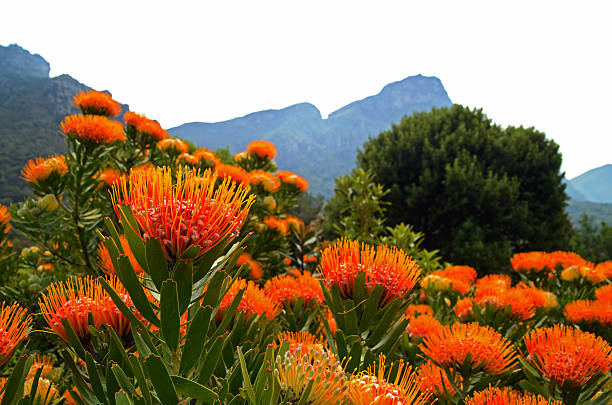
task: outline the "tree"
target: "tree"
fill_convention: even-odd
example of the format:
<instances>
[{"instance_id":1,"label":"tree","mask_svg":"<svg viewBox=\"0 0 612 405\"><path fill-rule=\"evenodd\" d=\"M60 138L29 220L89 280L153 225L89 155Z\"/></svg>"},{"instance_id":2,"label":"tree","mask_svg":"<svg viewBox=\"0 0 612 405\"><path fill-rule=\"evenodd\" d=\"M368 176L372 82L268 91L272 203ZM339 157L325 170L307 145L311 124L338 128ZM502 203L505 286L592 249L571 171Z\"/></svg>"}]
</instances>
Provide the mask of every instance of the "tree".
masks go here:
<instances>
[{"instance_id":1,"label":"tree","mask_svg":"<svg viewBox=\"0 0 612 405\"><path fill-rule=\"evenodd\" d=\"M511 254L518 251L563 249L567 247L571 226L565 210L567 196L560 171L561 159L557 144L533 128L511 127L504 129L493 123L481 110L455 105L450 108L442 108L404 118L401 123L367 141L357 155L359 167L372 172L375 181L391 191L385 198L391 203L387 213L389 225L409 223L428 236L423 246L428 249L439 249L444 258L454 263L478 266L481 271L493 271L507 265Z\"/></svg>"}]
</instances>

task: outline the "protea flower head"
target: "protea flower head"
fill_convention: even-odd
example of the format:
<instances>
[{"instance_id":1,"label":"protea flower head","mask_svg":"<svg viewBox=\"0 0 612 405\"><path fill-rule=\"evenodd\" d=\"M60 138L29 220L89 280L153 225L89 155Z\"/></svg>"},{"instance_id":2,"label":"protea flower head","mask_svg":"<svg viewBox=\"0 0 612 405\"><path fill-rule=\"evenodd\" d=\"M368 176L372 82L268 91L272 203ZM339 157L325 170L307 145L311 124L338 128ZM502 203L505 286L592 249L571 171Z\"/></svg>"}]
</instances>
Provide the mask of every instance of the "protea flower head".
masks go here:
<instances>
[{"instance_id":1,"label":"protea flower head","mask_svg":"<svg viewBox=\"0 0 612 405\"><path fill-rule=\"evenodd\" d=\"M73 97L74 103L79 107L83 114L99 115L109 117L113 117L117 115L121 112L121 105L113 99L109 94L92 90L86 92L84 91L79 93Z\"/></svg>"},{"instance_id":2,"label":"protea flower head","mask_svg":"<svg viewBox=\"0 0 612 405\"><path fill-rule=\"evenodd\" d=\"M490 387L482 391L476 392L471 396L467 398L465 404L468 405L562 405L562 402L558 401L550 400L544 398L530 393L522 393L507 387L501 389L497 387Z\"/></svg>"},{"instance_id":3,"label":"protea flower head","mask_svg":"<svg viewBox=\"0 0 612 405\"><path fill-rule=\"evenodd\" d=\"M3 302L0 311L0 365L4 364L10 357L21 341L28 336L32 320L31 316L27 314L27 310L16 303L6 307Z\"/></svg>"}]
</instances>

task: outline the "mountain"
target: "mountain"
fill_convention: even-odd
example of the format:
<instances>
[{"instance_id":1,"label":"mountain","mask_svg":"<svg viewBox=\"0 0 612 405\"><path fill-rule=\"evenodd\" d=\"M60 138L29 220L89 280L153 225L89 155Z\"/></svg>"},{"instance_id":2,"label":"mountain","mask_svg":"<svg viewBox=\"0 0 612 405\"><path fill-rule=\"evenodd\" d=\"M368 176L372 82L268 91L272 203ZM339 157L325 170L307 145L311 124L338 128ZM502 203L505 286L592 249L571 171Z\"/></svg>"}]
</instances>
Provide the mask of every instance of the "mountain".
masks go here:
<instances>
[{"instance_id":1,"label":"mountain","mask_svg":"<svg viewBox=\"0 0 612 405\"><path fill-rule=\"evenodd\" d=\"M435 107L444 107L452 104L439 78L417 75L387 85L377 94L349 104L332 113L325 120L314 105L307 103L296 104L283 109L261 111L227 121L213 123L193 122L169 129L171 135L183 138L198 145L214 149L228 146L232 153L242 151L251 140L264 139L274 142L278 151L277 164L279 168L293 171L307 178L310 184L310 192L316 194L321 193L329 197L333 192L334 179L347 173L354 167L357 149L370 137L390 128L392 123L397 123L405 115L409 115L417 111L427 111Z\"/></svg>"},{"instance_id":2,"label":"mountain","mask_svg":"<svg viewBox=\"0 0 612 405\"><path fill-rule=\"evenodd\" d=\"M590 170L570 180L569 182L572 186L572 188L583 196L583 200L598 203L612 203L612 164L608 164L603 166Z\"/></svg>"},{"instance_id":3,"label":"mountain","mask_svg":"<svg viewBox=\"0 0 612 405\"><path fill-rule=\"evenodd\" d=\"M49 77L50 64L39 55L31 53L17 45L10 45L6 47L0 45L0 202L6 204L23 199L30 189L20 177L20 172L29 159L48 156L52 154L65 152L65 141L59 133L59 123L66 115L79 112L72 102L72 97L79 92L90 88L68 75Z\"/></svg>"}]
</instances>

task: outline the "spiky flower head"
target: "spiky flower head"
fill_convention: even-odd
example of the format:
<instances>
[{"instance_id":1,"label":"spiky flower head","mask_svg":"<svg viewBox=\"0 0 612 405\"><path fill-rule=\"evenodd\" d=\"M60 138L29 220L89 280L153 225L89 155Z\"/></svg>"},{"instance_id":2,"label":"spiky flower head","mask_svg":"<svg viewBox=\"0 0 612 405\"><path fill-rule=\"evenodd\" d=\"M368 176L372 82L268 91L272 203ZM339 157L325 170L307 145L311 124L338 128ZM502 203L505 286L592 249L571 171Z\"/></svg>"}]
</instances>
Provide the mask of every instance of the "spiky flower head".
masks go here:
<instances>
[{"instance_id":1,"label":"spiky flower head","mask_svg":"<svg viewBox=\"0 0 612 405\"><path fill-rule=\"evenodd\" d=\"M16 303L6 307L4 302L0 308L0 366L9 359L20 342L28 336L32 320L31 316L27 314L27 310Z\"/></svg>"},{"instance_id":2,"label":"spiky flower head","mask_svg":"<svg viewBox=\"0 0 612 405\"><path fill-rule=\"evenodd\" d=\"M274 230L278 231L281 235L286 236L289 230L288 223L283 219L279 218L275 216L269 215L264 218L264 222L267 227Z\"/></svg>"},{"instance_id":3,"label":"spiky flower head","mask_svg":"<svg viewBox=\"0 0 612 405\"><path fill-rule=\"evenodd\" d=\"M498 288L507 289L511 287L511 277L507 275L503 274L492 274L484 276L476 281L476 289L479 290L485 289L493 287L494 288Z\"/></svg>"},{"instance_id":4,"label":"spiky flower head","mask_svg":"<svg viewBox=\"0 0 612 405\"><path fill-rule=\"evenodd\" d=\"M433 316L433 308L428 305L424 304L412 304L407 307L407 308L405 312L407 318L413 318L419 315L428 315Z\"/></svg>"},{"instance_id":5,"label":"spiky flower head","mask_svg":"<svg viewBox=\"0 0 612 405\"><path fill-rule=\"evenodd\" d=\"M261 289L252 281L248 281L244 279L238 279L233 284L223 298L216 316L218 321L222 319L225 313L240 290L244 290L242 298L238 307L238 312L244 313L244 318L247 319L254 315L264 315L269 321L277 316L280 311L280 305L265 294L265 292Z\"/></svg>"},{"instance_id":6,"label":"spiky flower head","mask_svg":"<svg viewBox=\"0 0 612 405\"><path fill-rule=\"evenodd\" d=\"M92 90L85 92L84 90L73 97L74 102L84 114L98 115L102 116L111 117L117 116L121 111L121 106L117 101L113 100L109 94Z\"/></svg>"},{"instance_id":7,"label":"spiky flower head","mask_svg":"<svg viewBox=\"0 0 612 405\"><path fill-rule=\"evenodd\" d=\"M199 163L205 162L208 167L214 167L222 163L220 159L216 156L214 152L209 150L205 148L201 148L193 152L193 156L198 159Z\"/></svg>"},{"instance_id":8,"label":"spiky flower head","mask_svg":"<svg viewBox=\"0 0 612 405\"><path fill-rule=\"evenodd\" d=\"M254 170L249 172L247 182L251 185L260 185L266 191L270 193L276 193L280 188L280 182L278 178L271 173L263 170Z\"/></svg>"},{"instance_id":9,"label":"spiky flower head","mask_svg":"<svg viewBox=\"0 0 612 405\"><path fill-rule=\"evenodd\" d=\"M422 270L415 261L401 250L383 245L376 247L343 238L324 250L323 250L319 267L319 271L328 287L337 286L343 297L352 299L355 282L359 272L363 272L365 276L365 289L370 294L377 284L383 286L384 291L380 304L382 306L396 298L405 298L416 284Z\"/></svg>"},{"instance_id":10,"label":"spiky flower head","mask_svg":"<svg viewBox=\"0 0 612 405\"><path fill-rule=\"evenodd\" d=\"M97 263L100 268L104 273L108 275L112 275L116 274L116 272L112 260L106 247L104 243L100 242L98 246L97 252L98 258ZM133 268L138 275L142 275L144 271L136 259L132 252L126 237L124 235L120 235L121 246L123 249L124 254L128 257L131 264Z\"/></svg>"},{"instance_id":11,"label":"spiky flower head","mask_svg":"<svg viewBox=\"0 0 612 405\"><path fill-rule=\"evenodd\" d=\"M68 171L65 158L63 155L54 155L47 158L37 158L34 160L29 160L21 172L22 178L29 183L38 184L49 181L58 180L65 175Z\"/></svg>"},{"instance_id":12,"label":"spiky flower head","mask_svg":"<svg viewBox=\"0 0 612 405\"><path fill-rule=\"evenodd\" d=\"M188 153L181 153L177 158L177 162L181 164L185 164L189 166L195 166L199 164L199 159Z\"/></svg>"},{"instance_id":13,"label":"spiky flower head","mask_svg":"<svg viewBox=\"0 0 612 405\"><path fill-rule=\"evenodd\" d=\"M97 178L98 181L104 184L108 187L110 187L118 181L124 174L124 173L117 169L109 168L104 168L98 173Z\"/></svg>"},{"instance_id":14,"label":"spiky flower head","mask_svg":"<svg viewBox=\"0 0 612 405\"><path fill-rule=\"evenodd\" d=\"M591 377L597 373L607 373L612 367L612 348L605 340L593 334L576 329L572 327L555 325L549 328L535 329L524 338L525 343L528 353L527 359L547 378L554 381L561 386L567 382L574 386L581 386L588 382Z\"/></svg>"},{"instance_id":15,"label":"spiky flower head","mask_svg":"<svg viewBox=\"0 0 612 405\"><path fill-rule=\"evenodd\" d=\"M149 119L144 115L127 111L124 115L124 119L127 126L128 126L128 133L132 133L129 130L131 128L144 138L144 141L149 144L161 141L169 137L168 132L164 129L161 126L157 121Z\"/></svg>"},{"instance_id":16,"label":"spiky flower head","mask_svg":"<svg viewBox=\"0 0 612 405\"><path fill-rule=\"evenodd\" d=\"M288 171L279 171L275 174L281 181L283 183L289 184L297 188L299 191L304 192L308 189L308 181L304 178L292 172Z\"/></svg>"},{"instance_id":17,"label":"spiky flower head","mask_svg":"<svg viewBox=\"0 0 612 405\"><path fill-rule=\"evenodd\" d=\"M168 153L179 155L183 153L189 153L189 146L183 139L177 138L168 137L161 140L157 143L157 148Z\"/></svg>"},{"instance_id":18,"label":"spiky flower head","mask_svg":"<svg viewBox=\"0 0 612 405\"><path fill-rule=\"evenodd\" d=\"M89 146L112 143L118 141L125 141L126 138L124 133L123 126L120 122L111 120L103 116L95 115L86 115L76 114L65 117L60 126L66 137L73 139L77 139Z\"/></svg>"},{"instance_id":19,"label":"spiky flower head","mask_svg":"<svg viewBox=\"0 0 612 405\"><path fill-rule=\"evenodd\" d=\"M473 312L473 304L474 302L472 298L462 298L455 303L454 311L459 320L464 321L468 320Z\"/></svg>"},{"instance_id":20,"label":"spiky flower head","mask_svg":"<svg viewBox=\"0 0 612 405\"><path fill-rule=\"evenodd\" d=\"M236 263L238 266L247 265L250 270L249 276L255 279L259 279L263 277L264 274L263 269L259 263L255 260L252 257L249 253L243 252L238 259Z\"/></svg>"},{"instance_id":21,"label":"spiky flower head","mask_svg":"<svg viewBox=\"0 0 612 405\"><path fill-rule=\"evenodd\" d=\"M348 387L348 397L353 405L402 405L406 404L417 405L421 405L429 403L430 393L422 389L421 382L416 372L412 371L411 367L406 365L403 361L399 361L396 368L392 363L389 369L392 370L397 369L396 377L392 380L386 371L386 360L384 355L380 355L378 367L371 368L366 372L355 375L349 380Z\"/></svg>"},{"instance_id":22,"label":"spiky flower head","mask_svg":"<svg viewBox=\"0 0 612 405\"><path fill-rule=\"evenodd\" d=\"M251 142L247 146L247 151L251 154L253 154L261 158L265 158L272 159L276 156L277 152L274 144L268 141L264 140L256 140Z\"/></svg>"},{"instance_id":23,"label":"spiky flower head","mask_svg":"<svg viewBox=\"0 0 612 405\"><path fill-rule=\"evenodd\" d=\"M170 168L165 167L146 170L132 170L128 176L121 179L112 189L112 201L116 212L119 217L121 206L129 205L138 223L139 229L134 230L145 239L156 238L161 240L166 256L172 260L179 257L184 250L192 246L199 246L201 254L217 245L222 240L235 238L239 233L254 200L254 196L249 196L246 188L228 180L222 182L219 187L214 187L218 176L209 170L200 175L198 171L188 171L179 167L176 174L176 185L173 181Z\"/></svg>"},{"instance_id":24,"label":"spiky flower head","mask_svg":"<svg viewBox=\"0 0 612 405\"><path fill-rule=\"evenodd\" d=\"M442 325L437 319L430 315L420 315L411 319L410 320L406 330L411 340L418 340L426 337L440 329Z\"/></svg>"},{"instance_id":25,"label":"spiky flower head","mask_svg":"<svg viewBox=\"0 0 612 405\"><path fill-rule=\"evenodd\" d=\"M527 392L523 393L513 390L509 387L505 387L501 389L497 387L491 387L479 392L475 392L472 396L468 397L465 402L466 405L562 405L562 402L558 401L550 400L544 398Z\"/></svg>"},{"instance_id":26,"label":"spiky flower head","mask_svg":"<svg viewBox=\"0 0 612 405\"><path fill-rule=\"evenodd\" d=\"M54 360L47 356L46 355L36 354L34 360L30 369L28 373L28 378L34 377L38 370L42 369L40 377L46 378L49 377L53 370Z\"/></svg>"},{"instance_id":27,"label":"spiky flower head","mask_svg":"<svg viewBox=\"0 0 612 405\"><path fill-rule=\"evenodd\" d=\"M231 165L220 163L215 166L215 170L218 175L220 179L229 179L234 181L238 183L247 183L249 175L247 171L242 168L238 166Z\"/></svg>"},{"instance_id":28,"label":"spiky flower head","mask_svg":"<svg viewBox=\"0 0 612 405\"><path fill-rule=\"evenodd\" d=\"M324 301L322 291L318 279L312 276L310 272L299 273L295 276L291 275L280 275L273 278L266 283L264 289L267 296L280 303L285 303L294 304L300 297L304 304L312 302L322 303Z\"/></svg>"},{"instance_id":29,"label":"spiky flower head","mask_svg":"<svg viewBox=\"0 0 612 405\"><path fill-rule=\"evenodd\" d=\"M588 324L594 324L598 323L605 327L612 327L612 302L608 301L602 301L579 300L566 304L563 315L570 321L577 324L584 322Z\"/></svg>"},{"instance_id":30,"label":"spiky flower head","mask_svg":"<svg viewBox=\"0 0 612 405\"><path fill-rule=\"evenodd\" d=\"M611 302L612 304L612 284L608 284L598 288L595 291L596 299L602 302Z\"/></svg>"},{"instance_id":31,"label":"spiky flower head","mask_svg":"<svg viewBox=\"0 0 612 405\"><path fill-rule=\"evenodd\" d=\"M460 386L463 377L457 372L454 377L455 379L451 385L451 383L446 372L431 361L427 361L416 368L421 384L421 391L425 393L430 393L434 396L440 398L452 398L456 391L453 386Z\"/></svg>"},{"instance_id":32,"label":"spiky flower head","mask_svg":"<svg viewBox=\"0 0 612 405\"><path fill-rule=\"evenodd\" d=\"M11 227L9 222L11 217L10 212L9 212L7 207L1 204L0 205L0 241L1 239L2 241L1 236L5 234L9 231Z\"/></svg>"},{"instance_id":33,"label":"spiky flower head","mask_svg":"<svg viewBox=\"0 0 612 405\"><path fill-rule=\"evenodd\" d=\"M426 356L441 366L456 369L461 368L468 354L473 368L481 367L484 372L491 375L496 375L504 373L513 367L516 356L515 349L511 342L506 339L500 334L488 326L482 326L477 323L470 323L466 324L455 324L451 326L445 326L426 337L420 347Z\"/></svg>"},{"instance_id":34,"label":"spiky flower head","mask_svg":"<svg viewBox=\"0 0 612 405\"><path fill-rule=\"evenodd\" d=\"M37 389L32 401L33 404L42 405L52 404L60 398L59 392L54 382L46 378L40 377L37 383ZM24 386L24 395L32 395L32 390L34 383L34 379L30 378L25 381Z\"/></svg>"}]
</instances>

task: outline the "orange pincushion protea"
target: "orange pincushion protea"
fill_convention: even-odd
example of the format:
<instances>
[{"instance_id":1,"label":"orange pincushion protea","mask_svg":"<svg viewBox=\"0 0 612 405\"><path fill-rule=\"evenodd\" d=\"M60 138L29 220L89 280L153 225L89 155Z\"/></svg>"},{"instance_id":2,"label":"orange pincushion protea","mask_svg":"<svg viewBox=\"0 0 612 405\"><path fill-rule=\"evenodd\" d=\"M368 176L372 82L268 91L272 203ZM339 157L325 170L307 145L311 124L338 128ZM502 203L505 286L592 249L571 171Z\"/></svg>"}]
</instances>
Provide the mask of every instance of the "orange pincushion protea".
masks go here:
<instances>
[{"instance_id":1,"label":"orange pincushion protea","mask_svg":"<svg viewBox=\"0 0 612 405\"><path fill-rule=\"evenodd\" d=\"M243 252L236 262L237 266L247 265L250 269L250 276L255 279L260 279L263 275L263 270L260 264L255 260L252 257L249 253Z\"/></svg>"},{"instance_id":2,"label":"orange pincushion protea","mask_svg":"<svg viewBox=\"0 0 612 405\"><path fill-rule=\"evenodd\" d=\"M443 269L444 276L453 280L459 280L471 286L475 281L477 277L477 273L475 269L469 266L451 266Z\"/></svg>"},{"instance_id":3,"label":"orange pincushion protea","mask_svg":"<svg viewBox=\"0 0 612 405\"><path fill-rule=\"evenodd\" d=\"M195 166L199 164L199 159L188 153L181 153L177 158L177 162L185 164L192 166Z\"/></svg>"},{"instance_id":4,"label":"orange pincushion protea","mask_svg":"<svg viewBox=\"0 0 612 405\"><path fill-rule=\"evenodd\" d=\"M419 315L428 315L433 316L433 310L429 305L421 304L412 304L407 307L407 308L405 312L407 318L413 318Z\"/></svg>"},{"instance_id":5,"label":"orange pincushion protea","mask_svg":"<svg viewBox=\"0 0 612 405\"><path fill-rule=\"evenodd\" d=\"M561 401L548 400L542 397L527 392L523 393L515 391L508 387L501 389L497 387L490 387L482 391L476 392L471 396L467 398L465 404L468 405L563 405Z\"/></svg>"},{"instance_id":6,"label":"orange pincushion protea","mask_svg":"<svg viewBox=\"0 0 612 405\"><path fill-rule=\"evenodd\" d=\"M34 361L28 373L28 378L33 378L37 372L38 369L42 369L40 377L46 378L50 375L53 370L53 366L54 362L51 358L45 355L36 354Z\"/></svg>"},{"instance_id":7,"label":"orange pincushion protea","mask_svg":"<svg viewBox=\"0 0 612 405\"><path fill-rule=\"evenodd\" d=\"M526 347L529 354L527 358L546 377L554 381L561 386L567 382L574 386L581 386L587 383L590 378L597 373L607 373L612 367L612 347L603 339L593 334L581 331L572 327L557 325L549 328L535 329L524 338Z\"/></svg>"},{"instance_id":8,"label":"orange pincushion protea","mask_svg":"<svg viewBox=\"0 0 612 405\"><path fill-rule=\"evenodd\" d=\"M52 404L60 398L59 392L57 388L54 383L50 379L40 377L37 383L37 389L35 394L32 399L32 404L43 405ZM27 395L32 395L32 391L34 383L34 379L30 378L25 381L24 386L24 393Z\"/></svg>"},{"instance_id":9,"label":"orange pincushion protea","mask_svg":"<svg viewBox=\"0 0 612 405\"><path fill-rule=\"evenodd\" d=\"M21 172L22 178L29 183L39 183L45 181L53 176L59 178L65 175L68 171L64 155L54 155L47 158L37 158L34 160L29 160L28 162Z\"/></svg>"},{"instance_id":10,"label":"orange pincushion protea","mask_svg":"<svg viewBox=\"0 0 612 405\"><path fill-rule=\"evenodd\" d=\"M277 316L280 311L280 305L269 297L252 281L248 281L244 279L237 279L223 298L216 316L217 321L221 320L237 294L241 290L245 290L238 308L238 312L242 312L246 320L254 315L263 315L270 320Z\"/></svg>"},{"instance_id":11,"label":"orange pincushion protea","mask_svg":"<svg viewBox=\"0 0 612 405\"><path fill-rule=\"evenodd\" d=\"M234 161L239 162L243 159L247 158L248 157L248 153L247 151L244 151L234 154L233 159Z\"/></svg>"},{"instance_id":12,"label":"orange pincushion protea","mask_svg":"<svg viewBox=\"0 0 612 405\"><path fill-rule=\"evenodd\" d=\"M6 306L3 302L0 311L0 365L4 364L10 357L21 341L28 336L32 320L31 316L27 314L27 310L15 302L10 306Z\"/></svg>"},{"instance_id":13,"label":"orange pincushion protea","mask_svg":"<svg viewBox=\"0 0 612 405\"><path fill-rule=\"evenodd\" d=\"M120 122L111 120L103 116L93 115L86 115L74 114L76 115L67 116L60 125L61 129L68 138L74 139L78 139L87 144L104 144L119 141L124 141L126 138L124 133L123 126Z\"/></svg>"},{"instance_id":14,"label":"orange pincushion protea","mask_svg":"<svg viewBox=\"0 0 612 405\"><path fill-rule=\"evenodd\" d=\"M445 326L426 337L420 347L426 356L441 366L452 368L460 368L464 363L466 356L470 355L472 367L480 365L487 374L494 375L502 374L512 368L516 357L515 349L511 342L506 339L492 328L474 323L456 324L450 326Z\"/></svg>"},{"instance_id":15,"label":"orange pincushion protea","mask_svg":"<svg viewBox=\"0 0 612 405\"><path fill-rule=\"evenodd\" d=\"M600 263L595 266L597 270L607 278L607 279L612 281L612 261L607 261Z\"/></svg>"},{"instance_id":16,"label":"orange pincushion protea","mask_svg":"<svg viewBox=\"0 0 612 405\"><path fill-rule=\"evenodd\" d=\"M566 305L564 309L564 316L570 321L577 324L584 322L588 324L598 323L606 327L612 327L612 302L608 301L599 301L577 300Z\"/></svg>"},{"instance_id":17,"label":"orange pincushion protea","mask_svg":"<svg viewBox=\"0 0 612 405\"><path fill-rule=\"evenodd\" d=\"M99 172L97 176L97 180L105 184L110 187L115 183L123 176L123 172L119 170L110 168L106 168Z\"/></svg>"},{"instance_id":18,"label":"orange pincushion protea","mask_svg":"<svg viewBox=\"0 0 612 405\"><path fill-rule=\"evenodd\" d=\"M283 183L291 184L295 187L302 192L306 191L308 187L308 183L306 179L292 172L288 171L280 171L275 174L281 181Z\"/></svg>"},{"instance_id":19,"label":"orange pincushion protea","mask_svg":"<svg viewBox=\"0 0 612 405\"><path fill-rule=\"evenodd\" d=\"M355 375L348 381L348 397L353 405L402 405L406 404L417 405L421 405L429 403L430 393L423 390L420 380L416 372L412 372L411 366L406 366L404 362L400 360L398 364L396 377L392 380L388 380L389 376L386 375L385 355L381 355L379 359L378 371L371 368L367 372ZM392 363L390 370L395 369Z\"/></svg>"},{"instance_id":20,"label":"orange pincushion protea","mask_svg":"<svg viewBox=\"0 0 612 405\"><path fill-rule=\"evenodd\" d=\"M435 271L424 278L421 282L422 288L430 288L435 290L444 291L449 290L450 288L460 294L466 294L471 288L473 281L465 275L457 274L452 274L454 270L448 275L445 269L441 271ZM468 268L468 266L459 266Z\"/></svg>"},{"instance_id":21,"label":"orange pincushion protea","mask_svg":"<svg viewBox=\"0 0 612 405\"><path fill-rule=\"evenodd\" d=\"M407 328L407 332L411 340L416 340L424 338L437 331L443 326L437 319L430 315L421 315L411 319L409 323Z\"/></svg>"},{"instance_id":22,"label":"orange pincushion protea","mask_svg":"<svg viewBox=\"0 0 612 405\"><path fill-rule=\"evenodd\" d=\"M162 128L160 124L156 121L152 120L148 118L144 115L131 112L127 111L124 115L125 124L129 127L133 127L137 131L143 135L150 138L155 141L161 141L168 138L168 132Z\"/></svg>"},{"instance_id":23,"label":"orange pincushion protea","mask_svg":"<svg viewBox=\"0 0 612 405\"><path fill-rule=\"evenodd\" d=\"M248 176L249 176L247 171L238 166L223 164L222 163L215 166L215 169L219 177L223 179L230 179L238 183L248 183Z\"/></svg>"},{"instance_id":24,"label":"orange pincushion protea","mask_svg":"<svg viewBox=\"0 0 612 405\"><path fill-rule=\"evenodd\" d=\"M284 236L286 236L289 230L288 225L288 223L284 220L275 216L267 216L264 218L264 222L268 228L276 230L282 234Z\"/></svg>"},{"instance_id":25,"label":"orange pincushion protea","mask_svg":"<svg viewBox=\"0 0 612 405\"><path fill-rule=\"evenodd\" d=\"M86 92L82 91L73 97L74 103L79 107L83 114L100 115L110 117L117 116L121 111L121 105L113 99L109 94L92 90Z\"/></svg>"},{"instance_id":26,"label":"orange pincushion protea","mask_svg":"<svg viewBox=\"0 0 612 405\"><path fill-rule=\"evenodd\" d=\"M169 137L159 141L157 144L157 148L163 151L170 153L174 153L178 155L189 152L189 147L187 143L183 140L178 138L173 138Z\"/></svg>"},{"instance_id":27,"label":"orange pincushion protea","mask_svg":"<svg viewBox=\"0 0 612 405\"><path fill-rule=\"evenodd\" d=\"M293 354L298 347L308 350L312 347L322 349L326 349L327 345L323 342L319 341L316 336L306 331L295 332L285 331L278 335L279 344L285 342L289 342L289 351Z\"/></svg>"},{"instance_id":28,"label":"orange pincushion protea","mask_svg":"<svg viewBox=\"0 0 612 405\"><path fill-rule=\"evenodd\" d=\"M507 275L501 274L490 274L492 275L487 275L477 280L476 281L476 289L478 290L485 289L491 287L501 288L506 289L510 288L511 284L511 277Z\"/></svg>"},{"instance_id":29,"label":"orange pincushion protea","mask_svg":"<svg viewBox=\"0 0 612 405\"><path fill-rule=\"evenodd\" d=\"M98 256L98 265L103 272L108 275L116 274L113 264L107 249L103 242L99 243L97 252ZM121 244L123 249L124 254L128 257L133 268L138 275L142 275L144 271L137 261L132 252L130 248L129 244L125 235L120 235Z\"/></svg>"},{"instance_id":30,"label":"orange pincushion protea","mask_svg":"<svg viewBox=\"0 0 612 405\"><path fill-rule=\"evenodd\" d=\"M473 300L470 298L465 298L458 300L454 307L454 311L458 318L462 321L466 321L473 312Z\"/></svg>"},{"instance_id":31,"label":"orange pincushion protea","mask_svg":"<svg viewBox=\"0 0 612 405\"><path fill-rule=\"evenodd\" d=\"M603 286L596 289L595 293L597 300L604 302L612 302L612 284L608 284L608 285Z\"/></svg>"},{"instance_id":32,"label":"orange pincushion protea","mask_svg":"<svg viewBox=\"0 0 612 405\"><path fill-rule=\"evenodd\" d=\"M272 159L276 157L277 153L276 149L273 143L263 140L257 140L250 142L247 146L247 150L248 152L257 156L261 158L265 158Z\"/></svg>"},{"instance_id":33,"label":"orange pincushion protea","mask_svg":"<svg viewBox=\"0 0 612 405\"><path fill-rule=\"evenodd\" d=\"M539 272L547 269L551 270L551 264L549 255L545 252L535 251L534 252L518 253L513 255L511 259L511 264L514 270L520 272L527 272L532 271Z\"/></svg>"},{"instance_id":34,"label":"orange pincushion protea","mask_svg":"<svg viewBox=\"0 0 612 405\"><path fill-rule=\"evenodd\" d=\"M122 178L119 183L113 186L112 199L115 210L119 217L121 206L130 205L140 229L135 230L143 239L154 238L160 239L166 255L171 259L179 257L184 250L192 246L199 246L201 254L217 245L222 240L236 238L254 200L254 196L248 196L247 189L228 180L222 182L219 187L215 188L217 176L208 169L201 176L199 172L187 171L179 167L176 174L176 186L173 182L171 169L166 167L157 169L131 171L128 177Z\"/></svg>"},{"instance_id":35,"label":"orange pincushion protea","mask_svg":"<svg viewBox=\"0 0 612 405\"><path fill-rule=\"evenodd\" d=\"M421 384L421 392L430 393L436 397L449 398L453 396L456 392L445 371L430 361L428 361L418 366L417 371ZM461 383L462 379L461 375L457 373L454 385L457 386Z\"/></svg>"},{"instance_id":36,"label":"orange pincushion protea","mask_svg":"<svg viewBox=\"0 0 612 405\"><path fill-rule=\"evenodd\" d=\"M1 204L0 205L0 234L7 234L11 227L9 223L11 217L7 207Z\"/></svg>"},{"instance_id":37,"label":"orange pincushion protea","mask_svg":"<svg viewBox=\"0 0 612 405\"><path fill-rule=\"evenodd\" d=\"M595 267L594 264L586 260L579 255L573 252L556 251L549 254L550 258L550 266L554 268L558 266L562 268L566 268L574 266L581 267Z\"/></svg>"},{"instance_id":38,"label":"orange pincushion protea","mask_svg":"<svg viewBox=\"0 0 612 405\"><path fill-rule=\"evenodd\" d=\"M296 277L285 275L277 276L268 281L264 288L266 295L277 302L282 303L288 302L292 304L296 302L301 297L304 303L315 301L321 304L324 300L319 281L308 272L303 274L299 273Z\"/></svg>"},{"instance_id":39,"label":"orange pincushion protea","mask_svg":"<svg viewBox=\"0 0 612 405\"><path fill-rule=\"evenodd\" d=\"M276 193L280 188L280 182L278 178L271 173L261 170L254 170L249 172L247 182L252 185L261 185L266 192L272 193Z\"/></svg>"},{"instance_id":40,"label":"orange pincushion protea","mask_svg":"<svg viewBox=\"0 0 612 405\"><path fill-rule=\"evenodd\" d=\"M285 220L289 227L293 229L299 233L305 228L305 225L303 221L297 217L292 215L286 215ZM316 256L312 262L316 262L317 261ZM305 258L304 259L305 262L310 263L308 260L307 262Z\"/></svg>"},{"instance_id":41,"label":"orange pincushion protea","mask_svg":"<svg viewBox=\"0 0 612 405\"><path fill-rule=\"evenodd\" d=\"M193 156L200 162L205 161L209 166L213 167L223 163L221 161L215 154L215 153L205 148L201 148L193 152Z\"/></svg>"},{"instance_id":42,"label":"orange pincushion protea","mask_svg":"<svg viewBox=\"0 0 612 405\"><path fill-rule=\"evenodd\" d=\"M336 242L322 252L319 271L323 276L325 282L328 287L337 286L342 296L346 298L352 298L356 278L359 272L364 272L366 292L370 293L376 285L382 285L384 289L380 304L382 306L396 298L402 298L408 295L417 282L421 272L420 266L402 251L393 247L389 248L385 245L376 247L349 240L343 239Z\"/></svg>"}]
</instances>

